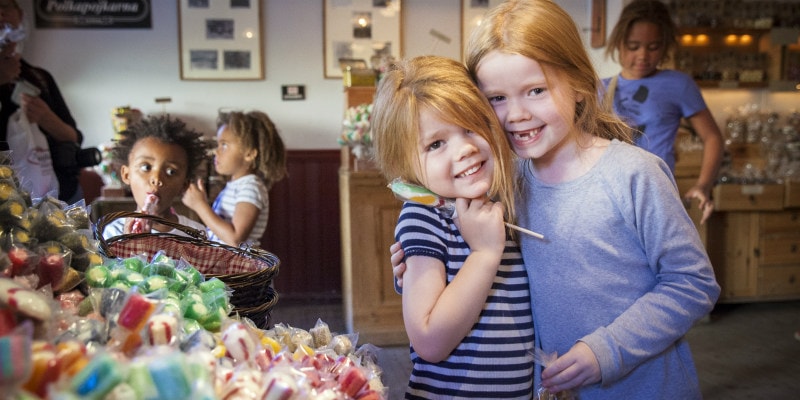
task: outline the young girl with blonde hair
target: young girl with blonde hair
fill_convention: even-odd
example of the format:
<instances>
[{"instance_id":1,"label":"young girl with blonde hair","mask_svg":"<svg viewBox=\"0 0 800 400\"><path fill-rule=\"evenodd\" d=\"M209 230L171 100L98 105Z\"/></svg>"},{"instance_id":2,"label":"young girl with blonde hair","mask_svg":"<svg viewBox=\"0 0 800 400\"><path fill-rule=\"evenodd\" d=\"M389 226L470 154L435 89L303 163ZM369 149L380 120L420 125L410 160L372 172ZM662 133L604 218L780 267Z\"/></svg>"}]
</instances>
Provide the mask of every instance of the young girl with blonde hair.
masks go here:
<instances>
[{"instance_id":1,"label":"young girl with blonde hair","mask_svg":"<svg viewBox=\"0 0 800 400\"><path fill-rule=\"evenodd\" d=\"M408 202L403 205L395 234L405 251L408 266L402 296L403 318L411 346L412 369L406 399L457 398L530 399L532 394L533 330L527 279L520 257L518 245L507 237L504 223L514 215L513 188L514 161L491 107L471 80L462 64L442 57L426 56L400 62L389 68L378 86L372 117L372 128L377 160L385 176L391 180L397 178L425 187L443 198L455 199L455 216L440 209Z\"/></svg>"}]
</instances>

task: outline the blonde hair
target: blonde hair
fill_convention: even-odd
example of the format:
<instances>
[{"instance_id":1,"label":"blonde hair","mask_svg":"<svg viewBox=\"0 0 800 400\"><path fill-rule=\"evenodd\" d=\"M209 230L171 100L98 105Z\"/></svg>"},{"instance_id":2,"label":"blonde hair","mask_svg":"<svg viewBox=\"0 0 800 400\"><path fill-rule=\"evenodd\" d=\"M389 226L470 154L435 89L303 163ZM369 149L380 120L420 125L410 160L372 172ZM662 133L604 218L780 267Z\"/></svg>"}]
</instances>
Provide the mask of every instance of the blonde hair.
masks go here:
<instances>
[{"instance_id":1,"label":"blonde hair","mask_svg":"<svg viewBox=\"0 0 800 400\"><path fill-rule=\"evenodd\" d=\"M286 160L286 151L283 141L271 119L264 112L256 111L242 112L238 111L220 112L217 121L218 128L225 125L233 135L239 139L244 150L255 149L257 153L254 163L254 169L256 173L264 182L268 189L287 175Z\"/></svg>"},{"instance_id":2,"label":"blonde hair","mask_svg":"<svg viewBox=\"0 0 800 400\"><path fill-rule=\"evenodd\" d=\"M631 29L635 23L642 22L648 22L657 26L660 31L663 49L664 49L661 62L668 61L678 44L677 39L677 29L671 17L669 9L666 4L658 0L636 0L624 7L619 19L610 34L609 39L609 43L605 52L605 56L610 58L617 63L619 50L624 46Z\"/></svg>"},{"instance_id":3,"label":"blonde hair","mask_svg":"<svg viewBox=\"0 0 800 400\"><path fill-rule=\"evenodd\" d=\"M514 157L501 126L490 104L471 79L463 65L455 60L437 56L422 56L394 63L381 79L376 92L371 121L376 160L387 179L401 178L411 183L421 185L421 180L417 173L421 168L418 150L420 133L419 128L420 112L425 109L435 112L441 120L473 132L488 142L495 162L492 182L488 196L503 203L507 218L514 216Z\"/></svg>"},{"instance_id":4,"label":"blonde hair","mask_svg":"<svg viewBox=\"0 0 800 400\"><path fill-rule=\"evenodd\" d=\"M572 90L579 101L574 104L563 104L564 107L574 107L575 115L572 125L580 131L608 139L616 139L631 143L630 129L609 109L603 106L598 95L602 84L583 45L579 32L572 18L561 7L549 0L509 0L490 10L479 26L474 29L469 39L465 53L466 65L472 77L477 81L477 72L484 57L492 51L525 56L540 64L547 80L548 87L557 95ZM552 85L553 77L564 83L569 87L556 88Z\"/></svg>"}]
</instances>

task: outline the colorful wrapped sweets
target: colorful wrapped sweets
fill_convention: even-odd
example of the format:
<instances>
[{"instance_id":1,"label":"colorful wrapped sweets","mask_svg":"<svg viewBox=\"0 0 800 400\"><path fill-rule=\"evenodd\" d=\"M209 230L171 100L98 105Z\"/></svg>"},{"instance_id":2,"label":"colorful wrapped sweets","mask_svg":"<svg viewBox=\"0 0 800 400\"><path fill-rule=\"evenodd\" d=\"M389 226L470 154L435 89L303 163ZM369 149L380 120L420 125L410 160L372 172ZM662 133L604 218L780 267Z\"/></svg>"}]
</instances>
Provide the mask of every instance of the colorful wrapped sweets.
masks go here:
<instances>
[{"instance_id":1,"label":"colorful wrapped sweets","mask_svg":"<svg viewBox=\"0 0 800 400\"><path fill-rule=\"evenodd\" d=\"M63 319L53 340L29 340L30 347L16 346L28 353L1 353L7 358L25 357L24 370L12 369L15 374L25 373L15 388L18 397L60 399L170 399L174 398L213 399L382 399L383 393L379 368L366 355L353 353L358 335L336 335L320 320L310 331L281 324L269 330L260 329L251 321L228 318L230 289L218 279L207 280L180 261L132 259L110 260L86 269L86 279L90 286L88 297L59 295L62 310L46 314L30 299L44 295L9 279L0 282L0 289L10 289L0 293L0 299L23 300L25 315L20 308L0 307L0 337L7 343L26 339L7 335L20 318ZM150 277L160 277L170 281L165 287L146 293L143 289ZM182 291L171 291L180 276ZM135 284L125 288L115 286L122 281ZM90 310L80 310L88 305Z\"/></svg>"}]
</instances>

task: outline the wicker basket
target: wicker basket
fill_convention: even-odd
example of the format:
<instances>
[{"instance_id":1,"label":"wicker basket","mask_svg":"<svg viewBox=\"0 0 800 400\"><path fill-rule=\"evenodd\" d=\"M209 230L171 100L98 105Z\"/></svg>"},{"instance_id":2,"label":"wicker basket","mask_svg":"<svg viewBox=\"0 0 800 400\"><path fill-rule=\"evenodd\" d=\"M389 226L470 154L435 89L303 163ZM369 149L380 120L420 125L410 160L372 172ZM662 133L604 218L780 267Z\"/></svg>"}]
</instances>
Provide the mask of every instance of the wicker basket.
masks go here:
<instances>
[{"instance_id":1,"label":"wicker basket","mask_svg":"<svg viewBox=\"0 0 800 400\"><path fill-rule=\"evenodd\" d=\"M161 249L173 259L183 259L193 266L207 278L217 277L233 290L230 301L233 306L232 314L237 313L252 320L259 328L268 328L270 324L270 314L279 297L270 283L279 270L280 260L273 254L258 248L235 247L207 240L204 232L155 216L134 212L113 212L100 217L95 226L95 237L98 241L100 253L109 258L125 258L143 254L150 258ZM125 234L105 240L102 234L106 226L118 218L143 218L178 229L189 236L184 236L168 233L151 233Z\"/></svg>"}]
</instances>

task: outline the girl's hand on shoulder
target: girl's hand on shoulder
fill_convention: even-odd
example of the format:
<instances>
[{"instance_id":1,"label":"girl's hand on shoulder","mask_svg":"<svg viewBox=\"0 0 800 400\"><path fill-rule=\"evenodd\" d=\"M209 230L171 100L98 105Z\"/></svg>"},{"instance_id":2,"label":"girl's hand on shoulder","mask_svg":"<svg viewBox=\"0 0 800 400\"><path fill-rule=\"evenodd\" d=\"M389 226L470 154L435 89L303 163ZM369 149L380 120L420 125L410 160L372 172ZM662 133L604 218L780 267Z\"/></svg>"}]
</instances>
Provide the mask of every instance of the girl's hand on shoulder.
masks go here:
<instances>
[{"instance_id":1,"label":"girl's hand on shoulder","mask_svg":"<svg viewBox=\"0 0 800 400\"><path fill-rule=\"evenodd\" d=\"M203 186L202 180L198 179L196 183L191 183L183 194L182 199L183 204L192 209L195 210L200 204L207 203L207 195L205 190Z\"/></svg>"},{"instance_id":2,"label":"girl's hand on shoulder","mask_svg":"<svg viewBox=\"0 0 800 400\"><path fill-rule=\"evenodd\" d=\"M565 390L570 390L601 381L601 373L599 364L592 350L584 342L578 342L565 354L557 358L558 359L542 371L542 386L550 391L550 393L556 393Z\"/></svg>"},{"instance_id":3,"label":"girl's hand on shoulder","mask_svg":"<svg viewBox=\"0 0 800 400\"><path fill-rule=\"evenodd\" d=\"M472 252L482 251L503 252L506 238L502 204L482 199L466 199L460 198L456 200L457 224L462 235L469 246Z\"/></svg>"},{"instance_id":4,"label":"girl's hand on shoulder","mask_svg":"<svg viewBox=\"0 0 800 400\"><path fill-rule=\"evenodd\" d=\"M401 242L396 242L391 245L389 250L391 254L390 259L393 271L393 276L395 277L397 286L402 288L403 284L403 276L407 267L403 261L404 257L404 252L400 243Z\"/></svg>"}]
</instances>

